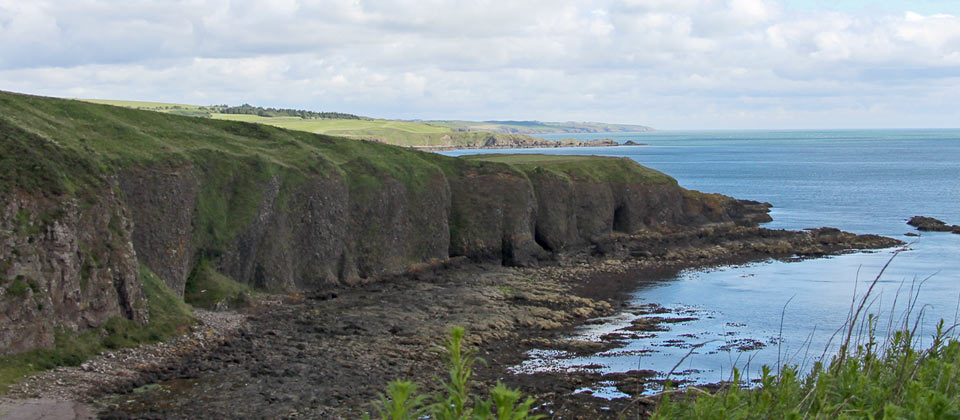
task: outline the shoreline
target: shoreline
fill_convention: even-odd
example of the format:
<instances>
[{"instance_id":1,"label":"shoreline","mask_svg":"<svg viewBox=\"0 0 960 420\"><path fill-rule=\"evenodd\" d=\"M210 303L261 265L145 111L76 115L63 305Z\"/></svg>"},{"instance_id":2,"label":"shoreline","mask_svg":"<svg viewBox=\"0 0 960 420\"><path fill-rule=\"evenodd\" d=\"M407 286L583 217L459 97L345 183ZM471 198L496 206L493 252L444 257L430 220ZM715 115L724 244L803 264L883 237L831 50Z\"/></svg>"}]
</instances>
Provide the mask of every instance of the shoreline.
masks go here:
<instances>
[{"instance_id":1,"label":"shoreline","mask_svg":"<svg viewBox=\"0 0 960 420\"><path fill-rule=\"evenodd\" d=\"M600 140L575 141L572 143L565 143L562 141L549 140L552 144L539 143L533 144L515 144L480 146L457 146L453 145L445 146L406 146L412 149L422 151L434 152L460 150L499 150L522 149L545 149L568 148L605 147L647 146L647 143L641 143L630 141L623 143L617 143L611 139L602 139Z\"/></svg>"},{"instance_id":2,"label":"shoreline","mask_svg":"<svg viewBox=\"0 0 960 420\"><path fill-rule=\"evenodd\" d=\"M679 231L616 236L585 251L562 255L550 265L534 268L516 268L479 264L461 258L448 260L420 270L348 288L333 289L316 294L283 297L267 296L274 303L256 305L243 312L244 322L205 349L137 367L131 376L118 376L77 397L108 418L188 416L194 418L215 418L225 416L280 417L298 415L331 418L355 418L391 379L405 378L423 381L439 374L436 354L430 350L453 324L468 327L467 342L478 347L488 364L476 368L476 378L484 389L500 378L510 387L518 387L558 413L574 417L604 417L604 408L621 404L571 392L596 378L596 374L572 373L517 375L506 370L523 360L525 351L532 348L561 348L576 351L597 351L604 343L574 342L563 338L572 327L624 309L626 297L639 281L637 274L649 278L682 269L721 265L795 255L820 256L853 249L897 246L897 240L869 235L856 236L828 228L809 231L777 231L761 228L717 226ZM644 379L622 374L602 379L639 389ZM36 376L50 375L56 389L57 371L49 371ZM32 393L43 398L50 393Z\"/></svg>"}]
</instances>

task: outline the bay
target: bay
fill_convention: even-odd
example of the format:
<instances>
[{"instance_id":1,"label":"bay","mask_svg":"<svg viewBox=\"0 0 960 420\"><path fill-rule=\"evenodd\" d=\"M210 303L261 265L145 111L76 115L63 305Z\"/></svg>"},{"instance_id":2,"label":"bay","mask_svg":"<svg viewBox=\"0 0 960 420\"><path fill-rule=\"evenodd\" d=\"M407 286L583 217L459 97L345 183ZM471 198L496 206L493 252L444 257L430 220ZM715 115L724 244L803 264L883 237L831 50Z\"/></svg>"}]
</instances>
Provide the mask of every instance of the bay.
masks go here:
<instances>
[{"instance_id":1,"label":"bay","mask_svg":"<svg viewBox=\"0 0 960 420\"><path fill-rule=\"evenodd\" d=\"M879 316L878 333L882 338L889 324L901 322L908 299L915 299L912 315L923 313L919 336L928 342L937 321L956 322L960 296L960 234L926 233L915 239L903 234L916 231L905 223L914 214L935 217L952 224L960 224L960 130L806 130L758 131L667 131L659 132L544 135L540 138L611 139L644 143L640 146L498 150L457 150L444 154L515 153L585 154L626 157L675 177L686 188L773 203L772 221L764 226L775 229L799 229L828 226L857 233L874 233L911 241L906 251L899 253L879 281L870 310ZM697 384L727 380L734 365L753 378L761 365L794 364L805 367L836 350L837 339L831 339L845 321L855 297L863 293L895 250L882 250L791 262L774 260L709 270L687 270L671 277L643 283L633 294L633 305L659 304L676 316L695 320L669 324L670 330L640 335L622 348L585 358L536 350L518 370L575 369L593 365L608 373L650 368L665 374L682 359L680 378ZM578 330L574 337L593 339L627 325L639 315L624 314ZM610 397L622 396L596 385L593 392ZM703 343L687 357L693 346Z\"/></svg>"}]
</instances>

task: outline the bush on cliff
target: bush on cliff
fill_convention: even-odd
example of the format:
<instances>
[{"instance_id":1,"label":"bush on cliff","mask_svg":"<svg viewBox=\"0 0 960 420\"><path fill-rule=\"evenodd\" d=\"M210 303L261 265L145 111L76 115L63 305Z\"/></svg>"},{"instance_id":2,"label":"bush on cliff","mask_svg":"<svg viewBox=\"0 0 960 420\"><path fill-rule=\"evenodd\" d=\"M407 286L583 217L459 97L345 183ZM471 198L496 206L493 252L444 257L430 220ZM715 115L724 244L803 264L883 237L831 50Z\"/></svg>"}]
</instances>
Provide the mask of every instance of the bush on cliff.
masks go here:
<instances>
[{"instance_id":1,"label":"bush on cliff","mask_svg":"<svg viewBox=\"0 0 960 420\"><path fill-rule=\"evenodd\" d=\"M214 309L220 307L237 307L248 301L249 296L252 292L249 286L240 283L216 271L207 260L202 260L194 270L193 274L187 280L184 293L184 300L193 306L208 309Z\"/></svg>"},{"instance_id":2,"label":"bush on cliff","mask_svg":"<svg viewBox=\"0 0 960 420\"><path fill-rule=\"evenodd\" d=\"M471 392L470 377L472 373L472 367L477 360L474 350L463 348L464 327L453 327L450 332L450 337L443 347L444 351L443 357L449 372L449 380L441 383L442 392L428 395L417 395L417 385L409 381L396 380L389 383L386 390L386 395L381 394L380 401L373 403L381 420L414 420L426 417L437 420L535 420L545 417L529 413L535 401L531 398L523 399L521 391L508 388L500 382L490 391L488 400ZM370 419L369 414L363 414L364 419Z\"/></svg>"}]
</instances>

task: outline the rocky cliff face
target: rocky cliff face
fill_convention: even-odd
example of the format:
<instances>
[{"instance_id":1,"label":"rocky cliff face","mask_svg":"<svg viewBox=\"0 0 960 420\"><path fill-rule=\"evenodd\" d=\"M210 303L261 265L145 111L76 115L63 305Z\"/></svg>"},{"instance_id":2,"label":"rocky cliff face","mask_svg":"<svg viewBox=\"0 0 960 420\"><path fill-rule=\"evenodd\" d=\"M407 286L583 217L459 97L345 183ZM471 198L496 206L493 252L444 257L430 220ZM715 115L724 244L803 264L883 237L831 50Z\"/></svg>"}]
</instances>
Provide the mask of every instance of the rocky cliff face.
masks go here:
<instances>
[{"instance_id":1,"label":"rocky cliff face","mask_svg":"<svg viewBox=\"0 0 960 420\"><path fill-rule=\"evenodd\" d=\"M766 205L684 190L670 178L625 159L583 158L516 163L454 158L374 143L317 136L250 124L196 119L0 92L0 170L0 354L51 346L56 329L76 331L97 327L116 315L142 322L148 319L138 278L138 263L144 264L180 295L201 261L238 282L273 291L314 290L409 270L418 265L457 256L512 265L535 265L559 253L597 245L614 235L725 223L753 224L766 218Z\"/></svg>"},{"instance_id":2,"label":"rocky cliff face","mask_svg":"<svg viewBox=\"0 0 960 420\"><path fill-rule=\"evenodd\" d=\"M131 240L132 225L112 185L100 195L83 200L29 194L22 192L4 196L0 210L0 354L12 354L35 348L52 346L56 330L80 331L99 326L113 316L122 316L143 323L148 317L142 298L136 255Z\"/></svg>"},{"instance_id":3,"label":"rocky cliff face","mask_svg":"<svg viewBox=\"0 0 960 420\"><path fill-rule=\"evenodd\" d=\"M382 174L379 182L363 183L361 179L377 170L348 164L344 173L330 176L314 176L287 186L278 176L256 184L255 213L222 251L208 254L193 238L204 235L193 206L204 181L188 166L161 171L136 168L121 173L125 204L134 220L132 235L138 258L181 295L194 263L201 258L210 258L221 273L258 288L273 290L311 290L404 271L413 265L462 255L477 261L497 261L507 265L532 265L559 252L597 244L613 234L718 223L756 223L749 217L766 215L766 207L756 202L753 208L731 198L687 191L672 183L651 183L640 181L608 182L572 179L554 171L518 169L504 164L462 161L438 156L430 157L448 161L448 170L434 170L422 185L412 185Z\"/></svg>"}]
</instances>

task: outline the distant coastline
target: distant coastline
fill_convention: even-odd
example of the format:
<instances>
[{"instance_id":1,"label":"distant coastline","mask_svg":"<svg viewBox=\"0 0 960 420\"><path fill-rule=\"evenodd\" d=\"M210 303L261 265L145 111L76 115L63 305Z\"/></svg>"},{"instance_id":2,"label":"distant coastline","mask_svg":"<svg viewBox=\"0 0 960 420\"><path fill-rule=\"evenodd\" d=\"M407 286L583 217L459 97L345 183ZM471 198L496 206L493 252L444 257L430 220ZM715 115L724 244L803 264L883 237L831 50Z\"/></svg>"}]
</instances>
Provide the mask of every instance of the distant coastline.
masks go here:
<instances>
[{"instance_id":1,"label":"distant coastline","mask_svg":"<svg viewBox=\"0 0 960 420\"><path fill-rule=\"evenodd\" d=\"M604 139L586 140L578 140L570 138L559 140L549 140L532 137L528 137L533 140L510 142L496 142L474 145L419 146L410 146L411 148L424 151L444 151L474 149L522 149L545 148L566 148L589 147L609 147L632 146L646 146L648 143L640 143L629 140L627 142L621 143L609 138Z\"/></svg>"},{"instance_id":2,"label":"distant coastline","mask_svg":"<svg viewBox=\"0 0 960 420\"><path fill-rule=\"evenodd\" d=\"M594 140L562 139L549 140L536 137L541 135L612 134L652 132L656 129L642 125L593 122L548 122L534 121L394 120L380 119L340 112L323 112L293 109L267 108L245 104L239 106L219 105L205 106L138 101L80 99L86 102L192 117L205 118L263 124L291 130L376 142L425 150L492 149L569 147L594 147L617 146L617 142L611 139Z\"/></svg>"}]
</instances>

